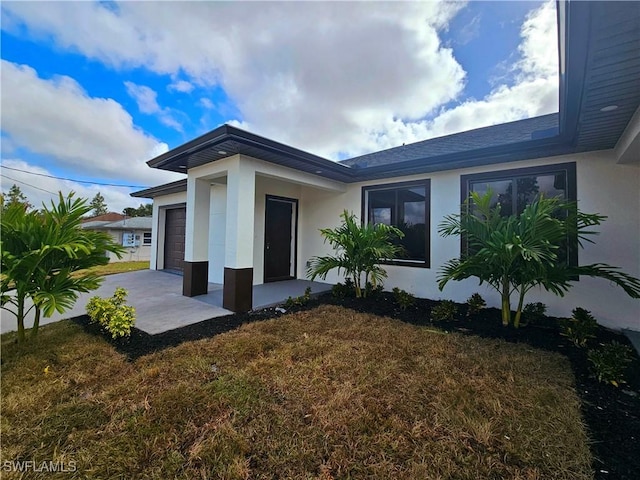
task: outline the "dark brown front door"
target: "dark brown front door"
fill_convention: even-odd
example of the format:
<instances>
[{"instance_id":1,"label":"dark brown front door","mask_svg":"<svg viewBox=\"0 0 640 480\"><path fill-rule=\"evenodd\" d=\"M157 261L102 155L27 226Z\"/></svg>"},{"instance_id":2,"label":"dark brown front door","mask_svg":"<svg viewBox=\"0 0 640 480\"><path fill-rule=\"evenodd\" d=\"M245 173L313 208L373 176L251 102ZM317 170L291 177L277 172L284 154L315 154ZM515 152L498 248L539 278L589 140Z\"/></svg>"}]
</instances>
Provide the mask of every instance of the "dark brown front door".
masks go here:
<instances>
[{"instance_id":1,"label":"dark brown front door","mask_svg":"<svg viewBox=\"0 0 640 480\"><path fill-rule=\"evenodd\" d=\"M173 208L166 210L165 225L164 260L164 269L183 271L183 267L185 247L186 208Z\"/></svg>"},{"instance_id":2,"label":"dark brown front door","mask_svg":"<svg viewBox=\"0 0 640 480\"><path fill-rule=\"evenodd\" d=\"M264 278L265 282L289 279L293 278L292 271L292 252L294 224L294 212L295 200L283 199L268 196L266 200L265 217L265 239Z\"/></svg>"}]
</instances>

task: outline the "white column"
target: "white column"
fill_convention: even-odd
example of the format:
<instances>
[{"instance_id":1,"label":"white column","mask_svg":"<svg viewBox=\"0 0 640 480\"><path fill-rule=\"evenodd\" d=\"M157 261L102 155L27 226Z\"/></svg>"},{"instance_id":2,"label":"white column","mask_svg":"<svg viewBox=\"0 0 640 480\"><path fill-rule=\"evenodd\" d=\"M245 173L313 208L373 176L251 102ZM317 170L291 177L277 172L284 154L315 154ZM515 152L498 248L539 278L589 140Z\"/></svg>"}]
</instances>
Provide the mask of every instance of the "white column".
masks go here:
<instances>
[{"instance_id":1,"label":"white column","mask_svg":"<svg viewBox=\"0 0 640 480\"><path fill-rule=\"evenodd\" d=\"M230 165L227 174L227 202L225 242L225 260L223 294L223 307L236 312L246 312L252 308L253 265L255 199L255 169L251 160L240 156Z\"/></svg>"},{"instance_id":2,"label":"white column","mask_svg":"<svg viewBox=\"0 0 640 480\"><path fill-rule=\"evenodd\" d=\"M187 198L185 244L185 257L183 275L183 295L191 297L206 294L208 290L208 255L209 233L210 182L190 175L187 182Z\"/></svg>"},{"instance_id":3,"label":"white column","mask_svg":"<svg viewBox=\"0 0 640 480\"><path fill-rule=\"evenodd\" d=\"M226 218L225 247L225 267L237 269L253 267L254 227L255 192L255 171L250 161L245 158L239 157L235 163L228 169L226 200Z\"/></svg>"},{"instance_id":4,"label":"white column","mask_svg":"<svg viewBox=\"0 0 640 480\"><path fill-rule=\"evenodd\" d=\"M210 209L210 182L199 178L189 177L187 184L186 230L185 235L185 261L192 262L208 261L209 207Z\"/></svg>"}]
</instances>

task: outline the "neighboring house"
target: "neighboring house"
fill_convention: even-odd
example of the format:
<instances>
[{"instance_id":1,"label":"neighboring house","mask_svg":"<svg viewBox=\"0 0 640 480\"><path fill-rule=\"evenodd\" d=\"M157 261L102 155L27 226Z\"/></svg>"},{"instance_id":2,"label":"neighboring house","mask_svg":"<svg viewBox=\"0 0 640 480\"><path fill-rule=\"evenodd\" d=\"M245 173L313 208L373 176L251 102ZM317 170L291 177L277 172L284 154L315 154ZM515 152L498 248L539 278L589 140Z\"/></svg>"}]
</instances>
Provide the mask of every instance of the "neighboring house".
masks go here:
<instances>
[{"instance_id":1,"label":"neighboring house","mask_svg":"<svg viewBox=\"0 0 640 480\"><path fill-rule=\"evenodd\" d=\"M108 213L97 216L86 218L82 220L82 223L93 222L112 222L125 219L127 217L122 214L114 212L108 212Z\"/></svg>"},{"instance_id":2,"label":"neighboring house","mask_svg":"<svg viewBox=\"0 0 640 480\"><path fill-rule=\"evenodd\" d=\"M496 192L510 198L515 212L532 184L547 193L578 200L581 210L608 215L595 244L586 244L578 259L581 264L601 262L622 267L626 272L640 278L640 28L640 10L636 2L558 2L560 69L560 113L474 130L335 162L226 125L148 161L149 167L185 173L188 179L138 192L132 195L154 199L151 269L183 269L183 293L189 297L207 292L207 281L223 283L223 307L236 311L249 310L252 305L252 285L292 278L304 278L308 259L330 252L318 229L339 225L342 210L354 211L366 222L413 223L408 242L410 257L387 266L386 288L399 287L421 297L452 299L461 303L478 290L492 306L500 305L497 295L474 281L450 282L442 293L437 289L437 272L446 261L460 254L459 239L439 237L437 227L446 215L459 212L460 204L471 190L483 191L489 184ZM577 305L590 310L606 326L640 330L640 301L629 298L622 290L601 279L581 278L563 299L542 291L531 292L527 300L546 302L552 315L568 316ZM333 282L340 280L335 274L327 279Z\"/></svg>"},{"instance_id":3,"label":"neighboring house","mask_svg":"<svg viewBox=\"0 0 640 480\"><path fill-rule=\"evenodd\" d=\"M116 255L109 252L108 255L111 262L126 261L148 261L151 257L152 233L152 225L153 221L152 217L130 217L115 221L101 220L95 220L99 217L95 217L84 222L81 227L87 229L105 231L111 235L115 242L125 247L125 252L120 260Z\"/></svg>"}]
</instances>

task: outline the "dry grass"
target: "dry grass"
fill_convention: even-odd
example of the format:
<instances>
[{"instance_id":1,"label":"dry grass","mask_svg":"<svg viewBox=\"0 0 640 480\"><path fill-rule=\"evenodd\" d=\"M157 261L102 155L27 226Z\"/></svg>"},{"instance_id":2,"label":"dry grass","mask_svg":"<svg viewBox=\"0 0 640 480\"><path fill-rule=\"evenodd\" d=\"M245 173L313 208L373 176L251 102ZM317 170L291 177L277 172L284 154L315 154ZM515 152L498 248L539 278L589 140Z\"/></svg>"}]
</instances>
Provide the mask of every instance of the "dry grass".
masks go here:
<instances>
[{"instance_id":1,"label":"dry grass","mask_svg":"<svg viewBox=\"0 0 640 480\"><path fill-rule=\"evenodd\" d=\"M102 340L89 336L67 321L43 327L38 341L22 350L10 343L11 333L2 337L2 460L75 460L78 467L77 478L294 479L374 478L385 479L591 479L590 455L569 365L563 357L522 346L438 332L331 306L246 326L215 338L193 342L128 363ZM28 478L56 478L47 473ZM67 472L59 478L74 478Z\"/></svg>"},{"instance_id":2,"label":"dry grass","mask_svg":"<svg viewBox=\"0 0 640 480\"><path fill-rule=\"evenodd\" d=\"M133 271L149 269L150 263L149 261L125 261L123 262L111 262L105 265L93 267L87 271L100 275L108 275Z\"/></svg>"}]
</instances>

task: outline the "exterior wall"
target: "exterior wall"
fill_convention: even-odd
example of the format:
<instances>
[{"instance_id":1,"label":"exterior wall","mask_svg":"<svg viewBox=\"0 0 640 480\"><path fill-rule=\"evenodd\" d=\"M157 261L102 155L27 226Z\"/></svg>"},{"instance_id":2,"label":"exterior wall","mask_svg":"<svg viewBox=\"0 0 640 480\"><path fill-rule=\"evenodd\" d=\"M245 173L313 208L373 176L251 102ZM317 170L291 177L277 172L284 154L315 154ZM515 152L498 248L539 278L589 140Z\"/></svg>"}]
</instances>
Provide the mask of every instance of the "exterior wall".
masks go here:
<instances>
[{"instance_id":1,"label":"exterior wall","mask_svg":"<svg viewBox=\"0 0 640 480\"><path fill-rule=\"evenodd\" d=\"M339 216L345 209L361 215L362 186L395 183L429 178L431 182L430 212L431 268L387 265L388 278L385 283L386 288L399 287L420 297L450 299L463 303L473 292L479 292L491 307L500 305L498 294L470 279L463 282L450 282L441 293L437 287L437 274L443 263L460 254L460 239L439 237L437 227L446 215L459 212L461 175L576 161L578 199L581 210L607 215L608 219L601 227L595 244L586 244L579 257L580 264L600 262L622 267L629 274L640 277L640 214L640 168L637 164L625 165L617 163L613 151L577 154L417 175L345 185L308 174L247 157L234 157L190 170L189 174L212 180L209 209L208 236L209 280L221 284L225 263L227 212L225 179L230 166L239 159L255 172L255 207L253 218L253 252L254 284L263 283L265 195L276 195L299 200L297 278L306 278L306 264L311 257L331 253L330 245L325 244L318 229L337 226ZM527 294L526 302L542 301L547 305L549 315L569 316L572 309L578 306L591 310L600 323L610 327L640 330L640 302L630 298L620 289L601 279L581 278L563 299L536 289ZM186 192L155 198L154 203L154 226L150 268L161 268L161 253L164 240L163 206L186 202ZM333 271L327 278L330 283L343 280Z\"/></svg>"},{"instance_id":2,"label":"exterior wall","mask_svg":"<svg viewBox=\"0 0 640 480\"><path fill-rule=\"evenodd\" d=\"M108 253L111 262L138 261L148 261L151 257L152 245L142 245L144 234L145 232L149 233L149 230L108 230L108 232L117 243L122 246L123 234L132 232L136 235L140 235L140 245L136 247L125 247L125 252L120 259L112 253ZM152 243L153 241L153 234L152 236Z\"/></svg>"},{"instance_id":3,"label":"exterior wall","mask_svg":"<svg viewBox=\"0 0 640 480\"><path fill-rule=\"evenodd\" d=\"M594 238L595 244L585 244L579 255L580 264L601 262L620 267L629 274L640 277L640 214L640 168L636 165L618 165L612 151L562 156L395 178L387 182L380 180L350 185L345 193L339 194L304 189L302 195L301 235L300 247L299 277L305 276L300 270L310 257L332 252L318 233L318 228L333 227L339 223L339 215L345 208L361 216L361 190L363 186L431 178L431 268L426 268L390 265L386 267L388 275L385 285L387 289L399 287L420 297L436 299L451 299L463 303L473 292L478 292L486 299L489 306L497 307L501 304L497 294L471 279L461 282L450 282L441 293L437 287L437 273L444 262L459 255L460 243L455 237L443 238L437 234L437 227L445 215L458 212L460 201L460 175L575 161L577 173L577 191L579 206L582 211L607 215L609 219L599 228L600 234ZM531 290L524 302L544 302L548 307L548 314L559 316L570 316L572 309L578 306L588 309L604 325L614 328L625 328L640 330L640 301L632 299L619 288L601 279L581 278L563 299L544 291ZM326 281L335 282L342 279L332 272Z\"/></svg>"},{"instance_id":4,"label":"exterior wall","mask_svg":"<svg viewBox=\"0 0 640 480\"><path fill-rule=\"evenodd\" d=\"M152 242L150 250L150 269L155 270L160 270L164 268L164 247L165 225L165 216L166 208L171 206L184 205L186 202L186 192L182 192L161 196L154 198L153 203Z\"/></svg>"},{"instance_id":5,"label":"exterior wall","mask_svg":"<svg viewBox=\"0 0 640 480\"><path fill-rule=\"evenodd\" d=\"M264 252L265 230L265 213L266 195L272 195L290 198L300 200L302 187L300 185L268 177L260 176L256 176L256 183L255 213L254 222L254 253L253 257L254 273L253 281L255 285L263 283L264 275ZM298 211L298 219L304 214ZM305 278L300 276L296 273L297 278ZM300 225L298 225L298 230L300 233ZM301 240L298 236L298 244ZM296 263L300 263L298 258Z\"/></svg>"}]
</instances>

